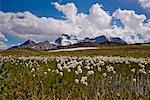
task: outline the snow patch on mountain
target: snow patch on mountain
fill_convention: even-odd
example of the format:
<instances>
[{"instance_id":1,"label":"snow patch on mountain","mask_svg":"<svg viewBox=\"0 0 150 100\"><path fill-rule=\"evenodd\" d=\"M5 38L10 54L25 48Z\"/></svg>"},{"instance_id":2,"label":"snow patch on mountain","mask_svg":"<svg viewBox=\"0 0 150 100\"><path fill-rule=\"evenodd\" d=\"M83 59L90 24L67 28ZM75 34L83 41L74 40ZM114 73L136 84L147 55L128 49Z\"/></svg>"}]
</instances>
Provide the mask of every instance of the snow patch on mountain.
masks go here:
<instances>
[{"instance_id":1,"label":"snow patch on mountain","mask_svg":"<svg viewBox=\"0 0 150 100\"><path fill-rule=\"evenodd\" d=\"M86 37L85 39L81 40L80 40L74 35L62 34L59 38L52 42L51 43L57 46L66 46L74 44L81 42L90 42L101 43L109 41L112 42L123 44L127 44L125 41L118 37L108 37L104 35L98 36L94 38L92 38Z\"/></svg>"},{"instance_id":2,"label":"snow patch on mountain","mask_svg":"<svg viewBox=\"0 0 150 100\"><path fill-rule=\"evenodd\" d=\"M79 42L78 41L78 40L76 36L74 35L72 35L62 34L60 37L53 42L51 42L55 45L60 46L64 46L71 45Z\"/></svg>"}]
</instances>

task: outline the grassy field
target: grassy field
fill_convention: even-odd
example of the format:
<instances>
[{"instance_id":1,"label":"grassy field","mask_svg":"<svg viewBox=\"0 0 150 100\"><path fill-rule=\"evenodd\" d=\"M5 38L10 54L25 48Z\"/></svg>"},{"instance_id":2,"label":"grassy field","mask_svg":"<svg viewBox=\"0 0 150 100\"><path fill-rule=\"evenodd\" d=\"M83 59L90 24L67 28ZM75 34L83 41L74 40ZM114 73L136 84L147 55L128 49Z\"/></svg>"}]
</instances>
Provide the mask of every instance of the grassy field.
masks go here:
<instances>
[{"instance_id":1,"label":"grassy field","mask_svg":"<svg viewBox=\"0 0 150 100\"><path fill-rule=\"evenodd\" d=\"M106 56L104 55L109 56L115 56L132 57L138 57L136 58L143 57L150 57L150 46L146 46L132 45L128 45L126 46L107 47L101 47L97 50L84 50L74 51L66 52L68 51L63 52L59 52L51 53L48 51L40 51L29 49L15 49L11 50L3 51L0 52L0 55L6 56L10 55L25 56L32 56L30 55L37 56L44 55L53 56L51 55L58 56L62 55L71 56L90 56L101 55Z\"/></svg>"},{"instance_id":2,"label":"grassy field","mask_svg":"<svg viewBox=\"0 0 150 100\"><path fill-rule=\"evenodd\" d=\"M49 53L49 51L40 51L25 49L17 49L4 51L0 52L0 100L149 100L150 98L150 46L119 46L117 47L103 47L96 50L89 50L77 51L65 52Z\"/></svg>"}]
</instances>

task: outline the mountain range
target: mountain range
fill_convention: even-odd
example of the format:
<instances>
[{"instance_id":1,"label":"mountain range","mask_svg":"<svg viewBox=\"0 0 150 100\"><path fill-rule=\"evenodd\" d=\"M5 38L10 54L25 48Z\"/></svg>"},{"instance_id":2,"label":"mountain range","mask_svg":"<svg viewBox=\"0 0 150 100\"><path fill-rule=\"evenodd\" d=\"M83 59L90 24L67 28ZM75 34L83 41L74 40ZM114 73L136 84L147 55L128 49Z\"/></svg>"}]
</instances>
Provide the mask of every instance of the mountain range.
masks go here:
<instances>
[{"instance_id":1,"label":"mountain range","mask_svg":"<svg viewBox=\"0 0 150 100\"><path fill-rule=\"evenodd\" d=\"M31 40L28 40L23 43L23 44L16 46L11 47L10 49L17 48L29 48L39 50L48 50L53 49L56 47L48 41L38 42L40 43L35 43L35 42Z\"/></svg>"},{"instance_id":2,"label":"mountain range","mask_svg":"<svg viewBox=\"0 0 150 100\"><path fill-rule=\"evenodd\" d=\"M39 50L49 50L62 48L66 48L81 47L89 47L94 46L92 47L103 46L111 46L116 45L114 46L119 45L126 45L127 43L125 41L118 37L111 37L109 38L103 35L93 38L88 38L88 37L82 40L80 40L76 37L78 36L72 35L62 34L61 36L56 39L56 40L51 42L47 41L45 41L37 43L31 40L28 40L23 43L23 44L16 46L11 47L10 49L17 48L29 48Z\"/></svg>"}]
</instances>

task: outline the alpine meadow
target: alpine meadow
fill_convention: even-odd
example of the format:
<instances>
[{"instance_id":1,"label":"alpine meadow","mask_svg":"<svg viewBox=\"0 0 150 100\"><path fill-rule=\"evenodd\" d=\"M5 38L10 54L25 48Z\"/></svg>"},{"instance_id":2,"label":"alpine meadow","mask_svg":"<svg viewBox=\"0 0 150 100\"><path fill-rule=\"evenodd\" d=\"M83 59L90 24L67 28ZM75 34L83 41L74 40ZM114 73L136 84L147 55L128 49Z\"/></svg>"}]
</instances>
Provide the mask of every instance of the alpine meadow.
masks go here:
<instances>
[{"instance_id":1,"label":"alpine meadow","mask_svg":"<svg viewBox=\"0 0 150 100\"><path fill-rule=\"evenodd\" d=\"M0 100L150 100L150 0L0 0Z\"/></svg>"}]
</instances>

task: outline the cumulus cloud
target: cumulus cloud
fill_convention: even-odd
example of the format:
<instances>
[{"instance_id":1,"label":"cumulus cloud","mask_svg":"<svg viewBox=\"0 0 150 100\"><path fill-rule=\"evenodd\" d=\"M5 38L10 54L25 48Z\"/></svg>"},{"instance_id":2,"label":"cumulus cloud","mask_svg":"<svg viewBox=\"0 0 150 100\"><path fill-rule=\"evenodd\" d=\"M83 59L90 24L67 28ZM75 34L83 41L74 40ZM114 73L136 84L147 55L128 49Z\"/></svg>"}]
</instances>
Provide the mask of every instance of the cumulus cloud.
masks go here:
<instances>
[{"instance_id":1,"label":"cumulus cloud","mask_svg":"<svg viewBox=\"0 0 150 100\"><path fill-rule=\"evenodd\" d=\"M74 17L77 13L77 9L75 5L73 4L75 3L68 3L65 5L60 5L59 3L55 2L51 4L55 6L54 7L63 13L67 19L74 20Z\"/></svg>"},{"instance_id":2,"label":"cumulus cloud","mask_svg":"<svg viewBox=\"0 0 150 100\"><path fill-rule=\"evenodd\" d=\"M123 10L119 9L114 12L113 15L111 15L105 11L103 9L102 5L101 5L97 3L92 5L90 9L88 14L82 13L78 13L76 6L72 3L67 3L66 5L62 5L56 2L52 4L54 5L54 7L64 14L64 19L55 19L51 17L38 17L31 13L27 11L28 12L23 12L13 13L9 12L5 13L0 11L0 31L3 37L5 33L8 33L20 37L18 38L30 39L37 40L35 41L43 40L47 39L52 40L56 39L57 36L64 33L77 35L77 36L82 38L89 37L94 37L102 35L105 35L109 37L113 36L114 37L119 37L123 39L129 43L142 42L149 42L150 40L149 34L150 32L150 22L144 23L145 20L148 20L145 15L141 14L142 15L137 15L134 11L130 10ZM124 27L118 27L114 25L111 25L112 20L114 17L121 20L120 21L124 24Z\"/></svg>"},{"instance_id":3,"label":"cumulus cloud","mask_svg":"<svg viewBox=\"0 0 150 100\"><path fill-rule=\"evenodd\" d=\"M141 5L144 9L150 10L150 0L139 0L139 1Z\"/></svg>"},{"instance_id":4,"label":"cumulus cloud","mask_svg":"<svg viewBox=\"0 0 150 100\"><path fill-rule=\"evenodd\" d=\"M146 42L150 41L150 37L148 36L150 32L150 22L144 23L145 19L146 21L146 16L142 14L140 15L136 14L135 11L131 10L123 10L120 9L116 10L113 14L114 17L116 17L121 20L125 27L123 27L125 28L121 30L122 34L122 35L126 35L131 38L133 38L129 41L132 43L139 42Z\"/></svg>"},{"instance_id":5,"label":"cumulus cloud","mask_svg":"<svg viewBox=\"0 0 150 100\"><path fill-rule=\"evenodd\" d=\"M6 49L7 47L6 41L7 42L8 41L6 37L0 32L0 51L2 49Z\"/></svg>"}]
</instances>

